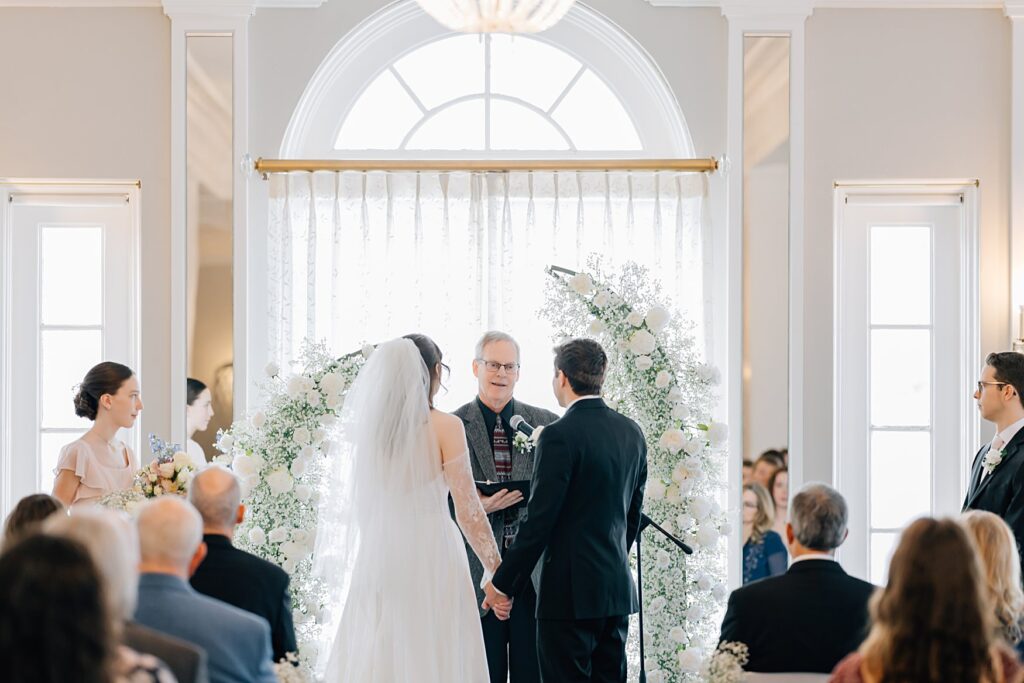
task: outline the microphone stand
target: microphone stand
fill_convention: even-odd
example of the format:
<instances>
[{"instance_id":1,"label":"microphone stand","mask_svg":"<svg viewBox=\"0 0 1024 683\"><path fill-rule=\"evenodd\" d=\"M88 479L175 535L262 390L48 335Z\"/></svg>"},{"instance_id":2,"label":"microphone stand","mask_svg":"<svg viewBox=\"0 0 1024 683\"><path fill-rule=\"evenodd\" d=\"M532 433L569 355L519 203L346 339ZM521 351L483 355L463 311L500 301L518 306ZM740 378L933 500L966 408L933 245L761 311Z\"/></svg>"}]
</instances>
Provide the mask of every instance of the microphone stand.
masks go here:
<instances>
[{"instance_id":1,"label":"microphone stand","mask_svg":"<svg viewBox=\"0 0 1024 683\"><path fill-rule=\"evenodd\" d=\"M643 605L642 572L642 538L644 529L649 526L653 527L688 555L694 553L691 547L667 531L651 519L648 515L641 513L641 518L636 540L638 597L640 606L638 617L639 633L639 650L640 662L639 683L646 683L647 679L646 674L644 644Z\"/></svg>"}]
</instances>

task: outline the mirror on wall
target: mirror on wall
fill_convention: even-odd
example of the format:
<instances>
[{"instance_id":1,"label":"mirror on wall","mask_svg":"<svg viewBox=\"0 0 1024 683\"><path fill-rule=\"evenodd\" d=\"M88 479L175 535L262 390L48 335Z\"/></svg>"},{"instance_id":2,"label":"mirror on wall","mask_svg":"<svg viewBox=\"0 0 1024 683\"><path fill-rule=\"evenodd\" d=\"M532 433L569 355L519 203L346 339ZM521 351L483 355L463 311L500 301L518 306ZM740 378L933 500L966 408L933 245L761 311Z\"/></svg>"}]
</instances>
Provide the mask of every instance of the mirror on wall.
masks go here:
<instances>
[{"instance_id":1,"label":"mirror on wall","mask_svg":"<svg viewBox=\"0 0 1024 683\"><path fill-rule=\"evenodd\" d=\"M789 420L789 333L790 59L790 36L749 34L744 37L743 160L743 269L744 275L743 412L744 416L743 457L752 461L768 449L787 449Z\"/></svg>"},{"instance_id":2,"label":"mirror on wall","mask_svg":"<svg viewBox=\"0 0 1024 683\"><path fill-rule=\"evenodd\" d=\"M186 89L187 297L187 364L188 380L186 418L187 447L192 458L210 460L218 454L213 447L217 431L230 425L233 412L233 181L232 124L233 118L232 65L232 35L194 34L186 36Z\"/></svg>"}]
</instances>

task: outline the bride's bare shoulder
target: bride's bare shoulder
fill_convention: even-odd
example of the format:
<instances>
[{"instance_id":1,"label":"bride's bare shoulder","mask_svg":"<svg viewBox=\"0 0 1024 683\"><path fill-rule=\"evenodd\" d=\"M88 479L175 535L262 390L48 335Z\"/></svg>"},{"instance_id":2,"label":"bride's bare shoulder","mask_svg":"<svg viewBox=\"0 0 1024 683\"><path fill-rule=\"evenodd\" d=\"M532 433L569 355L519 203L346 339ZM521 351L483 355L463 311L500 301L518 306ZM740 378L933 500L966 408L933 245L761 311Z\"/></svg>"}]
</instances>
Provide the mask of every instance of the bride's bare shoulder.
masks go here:
<instances>
[{"instance_id":1,"label":"bride's bare shoulder","mask_svg":"<svg viewBox=\"0 0 1024 683\"><path fill-rule=\"evenodd\" d=\"M465 430L461 419L453 415L436 410L431 410L431 421L445 460L462 454L465 450Z\"/></svg>"}]
</instances>

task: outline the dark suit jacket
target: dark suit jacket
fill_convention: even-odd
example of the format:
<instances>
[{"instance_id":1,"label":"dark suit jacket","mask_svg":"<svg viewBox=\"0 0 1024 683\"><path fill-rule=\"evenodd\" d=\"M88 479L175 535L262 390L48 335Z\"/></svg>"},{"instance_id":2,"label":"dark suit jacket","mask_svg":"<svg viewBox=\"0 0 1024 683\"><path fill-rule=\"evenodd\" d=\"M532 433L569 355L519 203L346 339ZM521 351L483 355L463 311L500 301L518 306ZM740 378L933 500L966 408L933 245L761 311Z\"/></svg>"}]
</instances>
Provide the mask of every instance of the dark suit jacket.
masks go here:
<instances>
[{"instance_id":1,"label":"dark suit jacket","mask_svg":"<svg viewBox=\"0 0 1024 683\"><path fill-rule=\"evenodd\" d=\"M187 641L176 638L146 627L129 620L124 626L123 643L135 651L157 657L165 663L172 672L179 683L209 683L207 660L206 652L202 648Z\"/></svg>"},{"instance_id":2,"label":"dark suit jacket","mask_svg":"<svg viewBox=\"0 0 1024 683\"><path fill-rule=\"evenodd\" d=\"M453 414L463 421L466 433L474 479L480 481L498 481L490 435L477 400L474 400L458 408ZM559 419L557 415L547 410L531 406L513 398L511 402L511 413L521 415L532 427L545 426ZM512 447L512 480L528 480L532 477L534 462L534 452L523 452ZM483 568L473 549L467 543L467 551L471 573L477 593L477 603L478 609L485 595L479 585L483 575ZM500 549L503 542L504 510L487 515L497 543ZM523 505L519 509L520 523L525 520L527 507ZM451 513L454 517L454 506ZM481 609L481 615L486 613Z\"/></svg>"},{"instance_id":3,"label":"dark suit jacket","mask_svg":"<svg viewBox=\"0 0 1024 683\"><path fill-rule=\"evenodd\" d=\"M1024 547L1024 446L1024 429L1021 429L1004 448L1004 456L1002 462L981 482L982 464L985 456L989 451L991 444L987 444L978 451L974 460L970 485L963 506L964 511L971 509L990 511L1004 519L1013 531L1019 548Z\"/></svg>"},{"instance_id":4,"label":"dark suit jacket","mask_svg":"<svg viewBox=\"0 0 1024 683\"><path fill-rule=\"evenodd\" d=\"M638 533L647 468L645 439L639 425L611 409L600 398L589 398L573 404L562 418L544 428L535 450L535 465L526 519L493 579L493 585L507 595L515 595L524 585L539 558L542 563L536 613L538 619L578 620L627 615L638 611L637 593L628 562L629 550Z\"/></svg>"},{"instance_id":5,"label":"dark suit jacket","mask_svg":"<svg viewBox=\"0 0 1024 683\"><path fill-rule=\"evenodd\" d=\"M204 539L209 553L190 580L191 584L197 591L262 617L268 622L271 628L273 655L275 661L282 659L287 652L297 652L297 647L292 618L292 601L288 590L289 576L282 568L268 561L234 547L228 538L221 535L205 534Z\"/></svg>"},{"instance_id":6,"label":"dark suit jacket","mask_svg":"<svg viewBox=\"0 0 1024 683\"><path fill-rule=\"evenodd\" d=\"M741 641L749 647L749 661L744 670L758 672L814 672L829 673L842 658L858 648L867 633L868 619L867 604L876 586L846 574L837 561L812 559L794 563L785 574L756 581L736 590L731 594L722 626L720 641Z\"/></svg>"}]
</instances>

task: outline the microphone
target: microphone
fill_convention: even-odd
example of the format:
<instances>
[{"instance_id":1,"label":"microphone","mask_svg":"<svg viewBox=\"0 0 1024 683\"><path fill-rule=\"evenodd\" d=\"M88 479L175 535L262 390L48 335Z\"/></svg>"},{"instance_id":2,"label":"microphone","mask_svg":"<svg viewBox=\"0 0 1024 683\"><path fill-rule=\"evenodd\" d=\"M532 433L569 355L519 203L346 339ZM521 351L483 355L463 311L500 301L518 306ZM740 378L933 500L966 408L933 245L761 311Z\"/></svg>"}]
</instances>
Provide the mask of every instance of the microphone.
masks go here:
<instances>
[{"instance_id":1,"label":"microphone","mask_svg":"<svg viewBox=\"0 0 1024 683\"><path fill-rule=\"evenodd\" d=\"M531 425L520 415L515 415L510 419L509 424L513 429L522 433L528 437L532 436L536 428Z\"/></svg>"}]
</instances>

